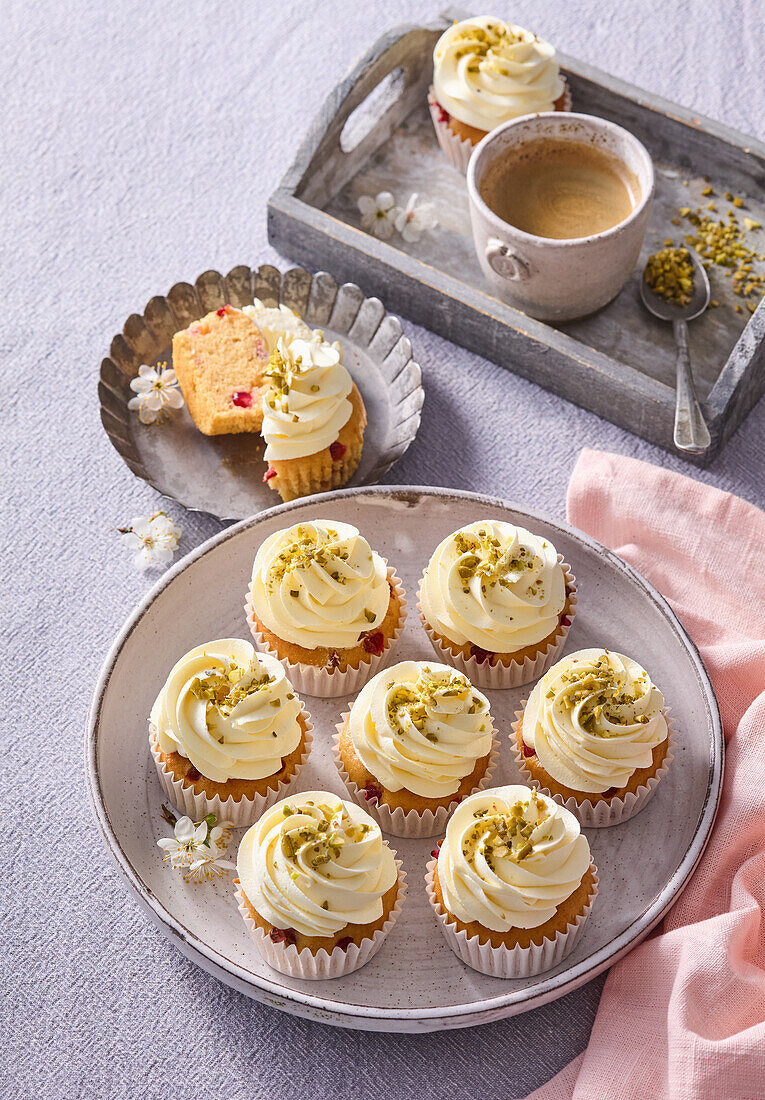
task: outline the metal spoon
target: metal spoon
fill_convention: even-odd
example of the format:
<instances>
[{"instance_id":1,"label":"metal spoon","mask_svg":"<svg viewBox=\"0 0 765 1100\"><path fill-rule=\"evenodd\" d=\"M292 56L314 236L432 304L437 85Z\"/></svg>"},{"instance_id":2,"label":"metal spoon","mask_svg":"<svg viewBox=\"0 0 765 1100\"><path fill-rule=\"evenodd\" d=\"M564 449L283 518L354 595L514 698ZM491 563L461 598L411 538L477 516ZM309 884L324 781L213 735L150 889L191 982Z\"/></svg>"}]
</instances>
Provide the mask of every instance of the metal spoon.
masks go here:
<instances>
[{"instance_id":1,"label":"metal spoon","mask_svg":"<svg viewBox=\"0 0 765 1100\"><path fill-rule=\"evenodd\" d=\"M681 305L667 301L652 291L645 279L641 279L641 298L647 309L659 319L672 322L677 348L676 371L676 403L674 429L674 443L678 450L694 453L702 453L710 446L711 438L695 392L688 343L688 321L700 316L708 306L710 298L710 289L707 273L694 252L689 249L689 255L694 268L692 297L688 303Z\"/></svg>"}]
</instances>

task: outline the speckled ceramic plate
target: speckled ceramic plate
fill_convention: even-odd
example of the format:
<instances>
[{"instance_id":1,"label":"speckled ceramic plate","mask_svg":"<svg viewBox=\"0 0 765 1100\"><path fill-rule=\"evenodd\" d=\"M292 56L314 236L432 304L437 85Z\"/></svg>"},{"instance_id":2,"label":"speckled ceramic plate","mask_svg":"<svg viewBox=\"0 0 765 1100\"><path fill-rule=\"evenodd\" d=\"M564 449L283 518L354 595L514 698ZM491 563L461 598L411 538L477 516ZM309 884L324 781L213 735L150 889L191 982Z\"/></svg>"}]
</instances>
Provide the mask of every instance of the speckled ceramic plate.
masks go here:
<instances>
[{"instance_id":1,"label":"speckled ceramic plate","mask_svg":"<svg viewBox=\"0 0 765 1100\"><path fill-rule=\"evenodd\" d=\"M441 489L380 488L342 491L278 507L225 530L170 568L122 628L106 659L93 697L87 737L88 789L106 845L142 907L184 954L225 982L259 1000L308 1018L355 1028L413 1032L468 1026L521 1012L560 996L594 977L642 940L678 897L703 852L717 809L723 768L723 741L716 701L699 654L665 601L641 576L611 552L575 530L491 498ZM241 607L255 552L264 537L289 524L322 515L353 523L394 564L411 596L432 549L449 531L483 516L508 519L549 537L574 570L579 588L579 609L565 649L602 645L629 653L643 664L667 696L678 731L675 760L646 810L622 826L588 831L600 878L600 893L582 937L573 953L557 969L530 979L506 981L485 977L463 966L446 946L426 898L423 879L433 841L392 839L407 872L409 889L402 915L379 954L363 969L336 982L300 983L270 970L261 960L240 919L230 882L191 886L162 864L156 839L170 832L159 813L163 795L147 748L147 714L171 664L190 647L219 636L249 636ZM301 776L301 789L323 787L344 794L331 758L331 733L346 700L307 699L315 727L313 754ZM488 692L503 748L494 784L519 781L508 740L513 713L526 689ZM432 649L415 613L410 615L397 652L397 658L432 658Z\"/></svg>"},{"instance_id":2,"label":"speckled ceramic plate","mask_svg":"<svg viewBox=\"0 0 765 1100\"><path fill-rule=\"evenodd\" d=\"M132 471L164 495L188 507L228 519L241 519L273 506L280 498L261 481L265 470L263 440L253 433L207 437L197 430L185 406L170 413L160 424L144 425L128 407L130 384L142 364L172 363L172 335L207 313L228 303L240 308L258 298L270 306L283 302L305 319L311 327L324 329L327 340L341 340L345 363L363 397L368 418L361 463L350 483L351 487L378 483L405 452L417 434L424 397L419 366L414 360L410 343L396 317L387 314L378 298L366 298L357 285L339 284L325 272L313 275L298 267L283 273L268 264L254 269L241 264L224 277L214 270L201 274L194 284L178 283L166 295L151 298L142 316L134 313L111 342L110 355L102 361L99 385L102 423L112 443Z\"/></svg>"}]
</instances>

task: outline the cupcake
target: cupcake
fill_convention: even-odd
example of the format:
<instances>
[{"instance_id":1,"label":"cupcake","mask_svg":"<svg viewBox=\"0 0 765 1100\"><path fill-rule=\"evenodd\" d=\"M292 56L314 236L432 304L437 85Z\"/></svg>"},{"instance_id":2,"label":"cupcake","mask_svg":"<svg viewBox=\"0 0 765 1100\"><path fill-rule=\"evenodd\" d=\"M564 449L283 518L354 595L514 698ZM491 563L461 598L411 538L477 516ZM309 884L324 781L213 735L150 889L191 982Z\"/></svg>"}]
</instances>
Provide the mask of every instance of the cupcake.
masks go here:
<instances>
[{"instance_id":1,"label":"cupcake","mask_svg":"<svg viewBox=\"0 0 765 1100\"><path fill-rule=\"evenodd\" d=\"M554 967L569 954L579 937L597 892L598 879L588 843L575 816L542 793L518 784L489 790L470 796L453 812L436 858L428 864L426 883L427 893L448 944L463 962L482 973L503 978L526 977Z\"/></svg>"},{"instance_id":2,"label":"cupcake","mask_svg":"<svg viewBox=\"0 0 765 1100\"><path fill-rule=\"evenodd\" d=\"M268 652L282 661L293 683L306 694L327 697L347 694L358 689L386 658L404 625L406 604L403 587L394 572L352 525L330 520L312 520L278 531L265 540L256 554L246 607L247 616L259 650Z\"/></svg>"},{"instance_id":3,"label":"cupcake","mask_svg":"<svg viewBox=\"0 0 765 1100\"><path fill-rule=\"evenodd\" d=\"M197 428L206 435L259 432L263 418L260 396L265 377L268 354L267 343L259 326L243 311L227 305L202 318L174 335L172 348L173 366L189 412Z\"/></svg>"},{"instance_id":4,"label":"cupcake","mask_svg":"<svg viewBox=\"0 0 765 1100\"><path fill-rule=\"evenodd\" d=\"M269 465L263 480L285 500L342 487L352 476L359 464L367 419L363 399L342 362L341 346L323 340L280 337L268 360L264 393L262 434L266 442L265 459Z\"/></svg>"},{"instance_id":5,"label":"cupcake","mask_svg":"<svg viewBox=\"0 0 765 1100\"><path fill-rule=\"evenodd\" d=\"M271 807L241 839L237 863L237 900L243 917L264 960L275 969L292 977L311 979L334 978L357 970L376 954L399 915L405 889L403 872L394 852L383 839L379 826L363 809L328 792L310 791L290 796Z\"/></svg>"},{"instance_id":6,"label":"cupcake","mask_svg":"<svg viewBox=\"0 0 765 1100\"><path fill-rule=\"evenodd\" d=\"M465 172L473 148L488 133L504 122L532 113L571 110L570 97L557 63L554 48L525 29L491 16L469 18L453 24L442 34L435 46L433 57L434 74L428 102L439 143L452 164Z\"/></svg>"},{"instance_id":7,"label":"cupcake","mask_svg":"<svg viewBox=\"0 0 765 1100\"><path fill-rule=\"evenodd\" d=\"M446 665L407 660L382 671L366 684L339 726L335 741L335 759L342 776L357 802L367 803L385 831L404 837L427 837L443 831L450 808L473 792L488 785L496 763L489 701L463 674Z\"/></svg>"},{"instance_id":8,"label":"cupcake","mask_svg":"<svg viewBox=\"0 0 765 1100\"><path fill-rule=\"evenodd\" d=\"M475 522L447 536L435 550L420 582L419 607L422 622L439 657L463 671L473 683L490 688L516 687L539 677L562 649L575 612L576 596L575 579L549 540L506 522L488 519Z\"/></svg>"},{"instance_id":9,"label":"cupcake","mask_svg":"<svg viewBox=\"0 0 765 1100\"><path fill-rule=\"evenodd\" d=\"M537 682L523 710L519 712L515 733L518 762L526 777L576 814L585 826L607 826L626 820L641 810L654 792L672 757L664 697L638 662L618 653L602 649L586 649L565 656Z\"/></svg>"},{"instance_id":10,"label":"cupcake","mask_svg":"<svg viewBox=\"0 0 765 1100\"><path fill-rule=\"evenodd\" d=\"M150 747L163 789L174 805L195 821L213 812L219 821L238 826L250 825L265 809L289 790L309 753L312 738L310 718L288 680L280 663L268 654L258 655L248 641L227 637L193 648L174 665L152 708L150 719Z\"/></svg>"}]
</instances>

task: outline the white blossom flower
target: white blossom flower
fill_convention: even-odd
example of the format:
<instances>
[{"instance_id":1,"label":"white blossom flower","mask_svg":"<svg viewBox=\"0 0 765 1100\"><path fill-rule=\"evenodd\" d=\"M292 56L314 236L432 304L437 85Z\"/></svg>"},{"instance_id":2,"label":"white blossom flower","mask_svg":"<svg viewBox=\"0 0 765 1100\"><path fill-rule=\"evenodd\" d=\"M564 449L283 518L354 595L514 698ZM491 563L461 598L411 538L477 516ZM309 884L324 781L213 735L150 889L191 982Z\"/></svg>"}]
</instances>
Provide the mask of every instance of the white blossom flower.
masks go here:
<instances>
[{"instance_id":1,"label":"white blossom flower","mask_svg":"<svg viewBox=\"0 0 765 1100\"><path fill-rule=\"evenodd\" d=\"M357 204L362 216L361 221L362 227L377 237L385 239L389 238L393 232L396 218L401 209L396 206L393 195L388 191L379 192L374 198L370 196L360 196Z\"/></svg>"},{"instance_id":2,"label":"white blossom flower","mask_svg":"<svg viewBox=\"0 0 765 1100\"><path fill-rule=\"evenodd\" d=\"M158 511L147 519L135 518L131 521L130 526L118 529L129 549L135 551L134 563L136 567L143 570L151 567L167 565L171 561L178 546L182 530L174 524L164 512Z\"/></svg>"},{"instance_id":3,"label":"white blossom flower","mask_svg":"<svg viewBox=\"0 0 765 1100\"><path fill-rule=\"evenodd\" d=\"M156 368L146 365L140 365L138 376L130 381L130 387L136 394L128 403L128 408L133 411L137 410L140 423L150 424L161 420L166 406L170 408L180 408L184 403L175 372L163 363L158 363Z\"/></svg>"},{"instance_id":4,"label":"white blossom flower","mask_svg":"<svg viewBox=\"0 0 765 1100\"><path fill-rule=\"evenodd\" d=\"M438 221L433 203L427 201L418 203L418 193L413 193L410 197L405 208L397 213L395 220L395 227L406 241L411 242L418 241L424 232L428 232L437 227Z\"/></svg>"},{"instance_id":5,"label":"white blossom flower","mask_svg":"<svg viewBox=\"0 0 765 1100\"><path fill-rule=\"evenodd\" d=\"M173 869L181 871L185 881L199 883L221 877L236 868L232 862L223 858L231 838L231 830L225 825L216 824L215 814L211 814L196 824L187 815L176 820L173 815L163 807L163 816L169 821L174 823L174 834L172 838L162 838L156 842L163 851L163 861L170 864Z\"/></svg>"}]
</instances>

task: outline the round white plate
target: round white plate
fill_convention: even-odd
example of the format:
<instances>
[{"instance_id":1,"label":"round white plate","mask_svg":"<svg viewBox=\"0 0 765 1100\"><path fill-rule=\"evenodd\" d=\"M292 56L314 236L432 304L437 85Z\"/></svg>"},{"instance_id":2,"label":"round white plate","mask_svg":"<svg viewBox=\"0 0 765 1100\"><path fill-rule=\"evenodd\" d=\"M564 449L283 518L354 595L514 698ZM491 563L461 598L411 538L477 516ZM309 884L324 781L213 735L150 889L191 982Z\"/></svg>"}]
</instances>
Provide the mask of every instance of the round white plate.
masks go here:
<instances>
[{"instance_id":1,"label":"round white plate","mask_svg":"<svg viewBox=\"0 0 765 1100\"><path fill-rule=\"evenodd\" d=\"M678 897L701 856L713 822L721 789L723 740L716 700L699 654L665 601L637 572L608 550L574 529L487 497L441 488L350 489L277 507L225 530L169 569L124 625L105 660L92 700L87 737L88 789L106 845L143 908L186 955L223 981L261 1001L308 1018L361 1029L415 1032L473 1025L524 1011L560 996L596 976L644 938ZM359 972L334 982L304 983L283 977L263 964L237 911L230 881L190 886L163 864L155 840L171 832L159 813L163 797L147 746L147 715L172 663L192 646L223 636L249 636L242 607L256 548L273 531L314 516L352 522L399 571L410 599L409 618L394 659L433 657L414 605L417 582L434 546L455 528L484 517L504 518L547 536L572 566L579 587L579 606L566 650L600 645L622 651L639 660L664 692L678 731L675 761L644 812L622 826L588 832L600 877L600 892L583 936L572 955L556 969L529 980L505 981L484 977L461 964L446 946L426 898L422 876L434 841L391 840L407 870L409 889L403 913L379 954ZM315 726L313 754L301 777L301 789L324 788L345 793L331 760L330 737L345 700L306 699ZM513 712L528 688L489 694L502 745L496 785L519 780L509 743Z\"/></svg>"}]
</instances>

